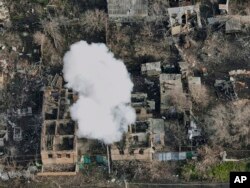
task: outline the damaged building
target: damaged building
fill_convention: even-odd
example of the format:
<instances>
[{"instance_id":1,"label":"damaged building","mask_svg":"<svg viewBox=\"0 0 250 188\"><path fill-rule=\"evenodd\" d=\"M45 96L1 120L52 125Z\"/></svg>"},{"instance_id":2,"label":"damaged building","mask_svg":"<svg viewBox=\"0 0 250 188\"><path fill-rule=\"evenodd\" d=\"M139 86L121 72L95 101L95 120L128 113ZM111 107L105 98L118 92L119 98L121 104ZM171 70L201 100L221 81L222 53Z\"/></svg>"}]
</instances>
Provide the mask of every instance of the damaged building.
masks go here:
<instances>
[{"instance_id":1,"label":"damaged building","mask_svg":"<svg viewBox=\"0 0 250 188\"><path fill-rule=\"evenodd\" d=\"M186 33L190 31L193 27L197 26L201 28L202 26L201 21L199 4L196 5L184 6L168 8L169 19L170 19L171 32L173 36L182 33Z\"/></svg>"},{"instance_id":2,"label":"damaged building","mask_svg":"<svg viewBox=\"0 0 250 188\"><path fill-rule=\"evenodd\" d=\"M164 114L178 111L178 105L182 112L183 111L189 111L191 108L191 102L187 95L186 94L183 89L182 79L182 75L180 74L161 74L159 79L160 81L160 102L161 100L160 108L161 114ZM179 104L173 104L173 100L174 101ZM172 99L176 97L176 100Z\"/></svg>"},{"instance_id":3,"label":"damaged building","mask_svg":"<svg viewBox=\"0 0 250 188\"><path fill-rule=\"evenodd\" d=\"M41 136L41 156L43 165L42 172L38 175L72 175L76 173L77 151L77 142L76 131L77 127L75 122L70 119L69 107L77 98L75 94L70 90L62 87L63 78L57 75L52 81L51 86L46 87L44 91L42 115L43 115L43 120Z\"/></svg>"},{"instance_id":4,"label":"damaged building","mask_svg":"<svg viewBox=\"0 0 250 188\"><path fill-rule=\"evenodd\" d=\"M117 143L114 143L111 147L111 159L115 161L116 160L146 160L150 161L153 160L153 153L163 148L165 144L164 140L165 136L164 121L163 119L155 119L151 118L146 121L138 121L133 124L128 126L128 132L124 134L123 140Z\"/></svg>"},{"instance_id":5,"label":"damaged building","mask_svg":"<svg viewBox=\"0 0 250 188\"><path fill-rule=\"evenodd\" d=\"M135 109L136 113L137 120L147 120L149 118L153 117L153 113L155 110L155 101L151 100L148 100L148 96L147 93L133 93L131 96L131 104L134 109Z\"/></svg>"}]
</instances>

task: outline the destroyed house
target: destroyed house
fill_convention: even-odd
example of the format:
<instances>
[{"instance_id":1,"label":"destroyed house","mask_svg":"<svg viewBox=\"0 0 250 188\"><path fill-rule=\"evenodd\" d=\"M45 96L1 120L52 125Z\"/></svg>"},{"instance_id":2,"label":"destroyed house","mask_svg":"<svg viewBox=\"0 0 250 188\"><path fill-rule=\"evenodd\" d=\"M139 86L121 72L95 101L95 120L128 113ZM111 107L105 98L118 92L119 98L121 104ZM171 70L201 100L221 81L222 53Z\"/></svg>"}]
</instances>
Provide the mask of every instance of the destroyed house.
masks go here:
<instances>
[{"instance_id":1,"label":"destroyed house","mask_svg":"<svg viewBox=\"0 0 250 188\"><path fill-rule=\"evenodd\" d=\"M69 107L76 99L75 94L71 91L67 89L58 87L58 88L47 87L44 92L42 115L43 113L43 120L41 136L41 156L43 165L42 172L38 175L71 175L75 174L76 170L77 154L77 142L76 131L77 127L75 122L70 119Z\"/></svg>"},{"instance_id":2,"label":"destroyed house","mask_svg":"<svg viewBox=\"0 0 250 188\"><path fill-rule=\"evenodd\" d=\"M148 126L149 128L148 122L137 122L134 124L129 126L128 128L128 132L124 134L122 141L115 143L111 146L111 159L115 161L116 160L152 160L152 149L150 146L149 138L149 134L147 132Z\"/></svg>"},{"instance_id":3,"label":"destroyed house","mask_svg":"<svg viewBox=\"0 0 250 188\"><path fill-rule=\"evenodd\" d=\"M134 108L136 112L136 116L137 120L145 120L149 118L153 117L153 113L155 109L155 101L149 100L147 99L148 97L149 96L145 93L133 93L131 97L131 104L133 108Z\"/></svg>"},{"instance_id":4,"label":"destroyed house","mask_svg":"<svg viewBox=\"0 0 250 188\"><path fill-rule=\"evenodd\" d=\"M191 28L197 25L201 28L202 26L201 22L199 5L198 4L194 6L184 6L180 7L168 8L168 12L170 21L171 28L171 32L173 36L181 33L185 33L189 32Z\"/></svg>"},{"instance_id":5,"label":"destroyed house","mask_svg":"<svg viewBox=\"0 0 250 188\"><path fill-rule=\"evenodd\" d=\"M128 132L124 135L123 140L119 142L112 145L111 148L111 159L114 160L146 160L151 161L153 156L154 152L163 148L165 144L164 140L165 136L164 124L164 120L160 119L151 119L151 118L147 121L138 121L133 124L128 126Z\"/></svg>"},{"instance_id":6,"label":"destroyed house","mask_svg":"<svg viewBox=\"0 0 250 188\"><path fill-rule=\"evenodd\" d=\"M109 0L107 1L108 5L108 12L109 18L117 18L140 17L144 17L148 16L148 1L146 0Z\"/></svg>"}]
</instances>

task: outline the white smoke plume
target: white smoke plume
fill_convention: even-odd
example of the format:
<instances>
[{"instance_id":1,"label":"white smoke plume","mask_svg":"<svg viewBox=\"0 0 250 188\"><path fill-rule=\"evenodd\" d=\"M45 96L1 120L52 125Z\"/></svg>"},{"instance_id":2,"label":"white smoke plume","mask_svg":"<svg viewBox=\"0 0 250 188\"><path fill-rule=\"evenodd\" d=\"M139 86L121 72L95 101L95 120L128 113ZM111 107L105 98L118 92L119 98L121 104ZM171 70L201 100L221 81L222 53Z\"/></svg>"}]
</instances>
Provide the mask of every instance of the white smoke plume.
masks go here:
<instances>
[{"instance_id":1,"label":"white smoke plume","mask_svg":"<svg viewBox=\"0 0 250 188\"><path fill-rule=\"evenodd\" d=\"M133 86L126 68L123 62L114 58L114 56L104 44L94 44L96 43L89 44L83 40L72 45L64 57L64 65L63 70L64 78L67 83L66 87L71 88L79 94L79 98L76 102L70 109L72 119L78 122L78 136L102 140L103 141L108 144L118 141L121 139L123 132L127 130L127 126L135 121L135 110L129 105L131 98L131 93Z\"/></svg>"}]
</instances>

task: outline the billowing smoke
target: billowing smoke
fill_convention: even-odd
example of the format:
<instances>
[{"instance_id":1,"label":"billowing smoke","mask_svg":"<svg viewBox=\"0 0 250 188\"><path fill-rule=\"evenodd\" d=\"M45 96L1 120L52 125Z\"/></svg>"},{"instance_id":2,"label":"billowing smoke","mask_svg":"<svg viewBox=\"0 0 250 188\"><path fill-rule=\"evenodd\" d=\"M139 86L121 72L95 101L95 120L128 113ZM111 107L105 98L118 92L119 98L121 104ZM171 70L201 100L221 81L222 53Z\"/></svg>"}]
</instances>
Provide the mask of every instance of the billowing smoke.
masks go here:
<instances>
[{"instance_id":1,"label":"billowing smoke","mask_svg":"<svg viewBox=\"0 0 250 188\"><path fill-rule=\"evenodd\" d=\"M135 121L135 113L133 108L129 105L131 98L131 93L133 86L126 68L123 62L114 58L114 56L104 44L89 44L84 41L80 41L72 45L64 57L64 69L63 67L64 78L67 83L66 87L71 88L79 94L79 98L76 102L70 109L72 119L78 122L79 129L78 130L78 136L102 140L103 141L108 144L120 140L123 132L127 130L127 126Z\"/></svg>"}]
</instances>

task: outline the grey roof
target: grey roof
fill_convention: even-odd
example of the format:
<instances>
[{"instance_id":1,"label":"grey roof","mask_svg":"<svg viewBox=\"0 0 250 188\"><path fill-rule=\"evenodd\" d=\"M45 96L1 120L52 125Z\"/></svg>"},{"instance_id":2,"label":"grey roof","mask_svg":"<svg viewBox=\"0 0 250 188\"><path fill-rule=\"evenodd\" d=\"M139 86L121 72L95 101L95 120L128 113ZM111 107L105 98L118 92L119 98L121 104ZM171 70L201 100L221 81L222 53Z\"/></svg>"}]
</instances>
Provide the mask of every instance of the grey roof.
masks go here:
<instances>
[{"instance_id":1,"label":"grey roof","mask_svg":"<svg viewBox=\"0 0 250 188\"><path fill-rule=\"evenodd\" d=\"M161 93L165 91L166 90L177 90L181 92L182 92L182 87L181 74L161 74L160 77Z\"/></svg>"},{"instance_id":2,"label":"grey roof","mask_svg":"<svg viewBox=\"0 0 250 188\"><path fill-rule=\"evenodd\" d=\"M148 15L148 0L108 0L108 11L109 17L121 17L138 16L143 17Z\"/></svg>"},{"instance_id":3,"label":"grey roof","mask_svg":"<svg viewBox=\"0 0 250 188\"><path fill-rule=\"evenodd\" d=\"M141 69L142 72L146 71L153 70L160 72L161 72L161 62L147 62L149 63L142 64Z\"/></svg>"},{"instance_id":4,"label":"grey roof","mask_svg":"<svg viewBox=\"0 0 250 188\"><path fill-rule=\"evenodd\" d=\"M184 160L188 157L186 157L186 152L164 152L160 153L155 153L154 155L154 159L160 161L171 161Z\"/></svg>"},{"instance_id":5,"label":"grey roof","mask_svg":"<svg viewBox=\"0 0 250 188\"><path fill-rule=\"evenodd\" d=\"M190 89L193 90L191 89L195 90L197 88L201 87L201 78L199 77L188 77L188 84Z\"/></svg>"},{"instance_id":6,"label":"grey roof","mask_svg":"<svg viewBox=\"0 0 250 188\"><path fill-rule=\"evenodd\" d=\"M233 32L237 32L241 31L241 27L242 25L239 18L234 18L236 19L229 19L226 23L226 32L228 33Z\"/></svg>"}]
</instances>

